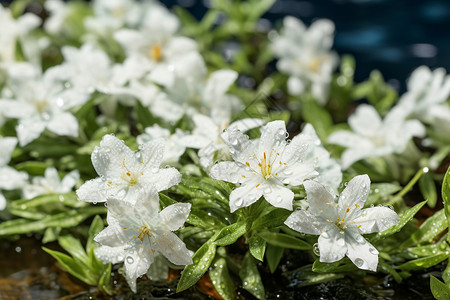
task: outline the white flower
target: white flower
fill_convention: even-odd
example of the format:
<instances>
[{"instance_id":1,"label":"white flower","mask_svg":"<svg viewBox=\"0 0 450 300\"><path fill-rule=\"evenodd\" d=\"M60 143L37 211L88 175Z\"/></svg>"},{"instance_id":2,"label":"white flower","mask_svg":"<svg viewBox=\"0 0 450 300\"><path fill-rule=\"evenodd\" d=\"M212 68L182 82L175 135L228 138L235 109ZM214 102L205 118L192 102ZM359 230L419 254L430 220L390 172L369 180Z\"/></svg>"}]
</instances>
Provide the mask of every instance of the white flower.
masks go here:
<instances>
[{"instance_id":1,"label":"white flower","mask_svg":"<svg viewBox=\"0 0 450 300\"><path fill-rule=\"evenodd\" d=\"M70 113L66 111L76 105L84 103L87 99L85 94L71 89L65 89L62 83L55 82L49 73L45 73L42 78L24 78L16 81L9 86L8 97L0 98L0 110L5 117L20 119L16 129L20 145L23 146L38 138L43 131L47 129L58 135L64 135L78 137L78 120Z\"/></svg>"},{"instance_id":2,"label":"white flower","mask_svg":"<svg viewBox=\"0 0 450 300\"><path fill-rule=\"evenodd\" d=\"M182 136L181 142L188 147L198 149L200 149L199 153L200 163L205 169L209 169L213 163L214 159L214 154L218 152L218 159L229 158L229 153L228 148L221 136L224 130L237 130L244 132L250 129L255 128L264 124L264 120L252 118L248 118L236 121L230 124L230 119L228 115L221 117L217 116L213 118L201 114L197 114L193 116L195 127L191 135Z\"/></svg>"},{"instance_id":3,"label":"white flower","mask_svg":"<svg viewBox=\"0 0 450 300\"><path fill-rule=\"evenodd\" d=\"M336 66L338 61L337 53L330 51L333 43L334 25L330 20L321 19L316 21L307 29L301 21L293 17L286 17L284 20L284 26L281 35L275 37L272 43L272 49L279 60L276 67L282 72L290 75L288 82L288 92L294 95L299 95L306 90L310 90L319 103L323 105L327 101L329 85L332 77L332 73Z\"/></svg>"},{"instance_id":4,"label":"white flower","mask_svg":"<svg viewBox=\"0 0 450 300\"><path fill-rule=\"evenodd\" d=\"M164 147L165 142L161 139L151 141L140 146L140 151L134 152L127 147L124 142L111 135L105 135L100 143L100 147L96 147L93 152L91 157L93 165L100 177L86 182L77 190L77 194L80 200L91 202L105 202L108 198L113 197L133 204L137 199L139 193L143 190L152 188L159 192L179 183L181 179L181 175L175 168L159 168L163 159Z\"/></svg>"},{"instance_id":5,"label":"white flower","mask_svg":"<svg viewBox=\"0 0 450 300\"><path fill-rule=\"evenodd\" d=\"M154 260L154 256L158 252L166 257L172 263L178 265L192 264L192 254L178 236L172 232L177 230L182 226L189 215L191 204L187 203L177 203L169 206L159 212L159 201L157 193L149 190L147 194L140 195L135 206L113 198L108 199L108 213L107 218L108 226L93 239L102 246L95 249L96 256L105 263L118 263L123 261L127 281L132 290L136 293L136 279L147 272Z\"/></svg>"},{"instance_id":6,"label":"white flower","mask_svg":"<svg viewBox=\"0 0 450 300\"><path fill-rule=\"evenodd\" d=\"M181 155L185 152L186 146L181 143L182 138L186 135L183 131L177 128L174 134L171 134L169 130L161 127L157 124L155 124L151 127L145 128L145 133L137 136L137 142L140 144L144 144L151 141L162 138L166 140L165 149L162 163L177 163Z\"/></svg>"},{"instance_id":7,"label":"white flower","mask_svg":"<svg viewBox=\"0 0 450 300\"><path fill-rule=\"evenodd\" d=\"M450 95L450 75L447 75L445 69L441 68L431 71L427 66L421 66L412 73L408 81L408 91L400 98L398 106L402 107L407 113L409 117L416 118L425 123L432 125L437 131L447 135L450 134L450 107L447 101Z\"/></svg>"},{"instance_id":8,"label":"white flower","mask_svg":"<svg viewBox=\"0 0 450 300\"><path fill-rule=\"evenodd\" d=\"M49 33L54 35L61 33L64 29L67 17L68 17L71 11L70 11L69 7L66 3L61 0L53 0L51 1L46 1L44 4L45 9L49 12L50 16L46 18L43 28Z\"/></svg>"},{"instance_id":9,"label":"white flower","mask_svg":"<svg viewBox=\"0 0 450 300\"><path fill-rule=\"evenodd\" d=\"M329 263L337 261L347 255L358 268L376 271L378 262L378 251L360 235L383 231L396 224L399 220L398 215L388 207L375 207L363 209L364 204L370 191L370 178L366 175L361 175L353 178L341 194L337 202L334 197L320 184L312 180L306 181L304 185L307 195L309 206L308 210L296 210L284 221L287 226L299 232L308 234L319 235L318 244L320 255L320 261Z\"/></svg>"},{"instance_id":10,"label":"white flower","mask_svg":"<svg viewBox=\"0 0 450 300\"><path fill-rule=\"evenodd\" d=\"M73 188L79 179L79 174L78 170L74 170L69 173L61 180L56 169L52 167L45 169L44 177L39 176L32 178L32 184L26 184L23 189L23 194L24 198L29 199L33 198L40 195L57 193L61 194L70 192Z\"/></svg>"},{"instance_id":11,"label":"white flower","mask_svg":"<svg viewBox=\"0 0 450 300\"><path fill-rule=\"evenodd\" d=\"M39 26L41 22L39 17L31 13L27 13L18 18L17 20L13 18L9 9L0 5L0 62L11 62L16 61L15 57L16 53L16 43L20 41L24 53L28 59L33 61L33 63L38 63L38 57L36 41L29 36L29 32Z\"/></svg>"},{"instance_id":12,"label":"white flower","mask_svg":"<svg viewBox=\"0 0 450 300\"><path fill-rule=\"evenodd\" d=\"M234 183L241 183L240 187L234 189L230 195L230 209L232 213L239 208L250 205L255 202L262 196L273 206L292 210L294 194L285 184L296 186L303 184L304 180L312 178L318 175L314 168L314 164L302 162L311 141L308 137L302 134L295 136L289 144L286 140L287 134L284 121L272 121L262 128L262 134L259 140L251 140L239 131L230 130L224 133L224 137L234 161L221 162L215 165L211 169L210 175L215 179L223 180Z\"/></svg>"},{"instance_id":13,"label":"white flower","mask_svg":"<svg viewBox=\"0 0 450 300\"><path fill-rule=\"evenodd\" d=\"M316 170L319 174L314 180L320 183L326 187L330 192L337 193L337 190L342 180L342 174L340 165L333 159L331 158L329 153L323 146L315 131L314 127L310 124L306 124L301 133L307 136L311 139L310 146L307 151L305 155L304 162L314 162L316 166Z\"/></svg>"},{"instance_id":14,"label":"white flower","mask_svg":"<svg viewBox=\"0 0 450 300\"><path fill-rule=\"evenodd\" d=\"M349 125L353 132L345 130L336 131L329 136L328 141L330 143L343 146L347 148L342 155L341 162L343 169L347 169L355 162L365 158L385 156L396 153L401 154L406 148L408 143L412 137L422 137L425 133L425 128L418 120L405 120L406 113L400 106L392 108L390 112L385 117L383 121L372 106L363 104L358 107L353 115L350 116L348 120Z\"/></svg>"},{"instance_id":15,"label":"white flower","mask_svg":"<svg viewBox=\"0 0 450 300\"><path fill-rule=\"evenodd\" d=\"M0 210L4 209L6 205L6 201L4 197L1 192L1 190L12 190L22 188L25 184L29 176L24 172L20 172L9 166L8 164L11 158L11 155L17 144L17 139L14 137L5 137L0 139Z\"/></svg>"}]
</instances>

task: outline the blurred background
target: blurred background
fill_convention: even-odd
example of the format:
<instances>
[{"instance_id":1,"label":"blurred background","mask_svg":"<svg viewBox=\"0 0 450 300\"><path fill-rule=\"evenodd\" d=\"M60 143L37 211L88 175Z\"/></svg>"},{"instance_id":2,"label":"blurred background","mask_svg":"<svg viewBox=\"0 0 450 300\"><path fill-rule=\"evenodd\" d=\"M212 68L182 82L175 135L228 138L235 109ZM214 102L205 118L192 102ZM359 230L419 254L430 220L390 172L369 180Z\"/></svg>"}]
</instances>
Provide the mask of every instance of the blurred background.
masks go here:
<instances>
[{"instance_id":1,"label":"blurred background","mask_svg":"<svg viewBox=\"0 0 450 300\"><path fill-rule=\"evenodd\" d=\"M277 0L260 23L267 28L279 28L284 17L288 15L292 15L300 19L307 25L319 18L329 18L336 24L336 34L334 48L340 54L352 54L356 60L356 70L355 79L358 83L369 77L370 72L375 69L380 70L386 80L399 92L404 92L406 87L405 82L411 72L420 65L426 65L432 68L443 67L450 70L450 0ZM189 10L197 19L201 19L211 4L211 0L160 0L170 8L176 4ZM0 0L5 5L13 0Z\"/></svg>"},{"instance_id":2,"label":"blurred background","mask_svg":"<svg viewBox=\"0 0 450 300\"><path fill-rule=\"evenodd\" d=\"M405 81L413 70L420 65L426 65L432 68L443 67L450 70L450 1L446 0L309 0L302 1L293 0L278 0L264 17L262 25L279 27L283 18L288 15L292 15L300 19L308 25L317 18L329 18L335 23L336 29L334 48L340 54L352 54L356 60L356 69L355 80L359 82L369 77L370 72L375 69L380 70L386 80L395 88L402 93L405 89ZM178 5L186 8L199 19L210 6L210 0L162 0L169 7Z\"/></svg>"}]
</instances>

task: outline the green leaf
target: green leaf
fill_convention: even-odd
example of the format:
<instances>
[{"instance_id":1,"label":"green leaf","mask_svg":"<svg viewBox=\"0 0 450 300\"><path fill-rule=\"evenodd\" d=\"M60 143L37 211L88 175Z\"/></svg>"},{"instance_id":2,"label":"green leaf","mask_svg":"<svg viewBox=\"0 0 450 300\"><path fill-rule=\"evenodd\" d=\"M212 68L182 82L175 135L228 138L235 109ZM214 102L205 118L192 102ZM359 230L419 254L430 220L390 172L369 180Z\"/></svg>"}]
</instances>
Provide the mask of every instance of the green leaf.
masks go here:
<instances>
[{"instance_id":1,"label":"green leaf","mask_svg":"<svg viewBox=\"0 0 450 300\"><path fill-rule=\"evenodd\" d=\"M420 257L424 257L431 256L435 254L438 254L448 252L450 248L448 244L445 240L442 240L437 243L423 246L421 246L412 248L408 248L404 251L409 254L415 258Z\"/></svg>"},{"instance_id":2,"label":"green leaf","mask_svg":"<svg viewBox=\"0 0 450 300\"><path fill-rule=\"evenodd\" d=\"M393 235L393 234L398 232L409 222L420 209L425 205L426 201L424 201L417 204L413 207L409 209L400 216L400 218L399 222L395 225L384 231L377 234L372 238L370 240L372 243L389 236Z\"/></svg>"},{"instance_id":3,"label":"green leaf","mask_svg":"<svg viewBox=\"0 0 450 300\"><path fill-rule=\"evenodd\" d=\"M335 262L331 263L319 262L321 261L317 258L313 264L312 271L319 273L324 273L343 272L347 272L357 270L357 268L352 262L347 259L345 259Z\"/></svg>"},{"instance_id":4,"label":"green leaf","mask_svg":"<svg viewBox=\"0 0 450 300\"><path fill-rule=\"evenodd\" d=\"M235 286L230 276L228 269L227 263L225 258L219 258L214 261L209 271L209 275L212 282L216 290L219 294L224 300L230 300L235 299Z\"/></svg>"},{"instance_id":5,"label":"green leaf","mask_svg":"<svg viewBox=\"0 0 450 300\"><path fill-rule=\"evenodd\" d=\"M42 242L43 244L55 241L58 239L61 228L57 227L50 227L45 230L43 238L42 237Z\"/></svg>"},{"instance_id":6,"label":"green leaf","mask_svg":"<svg viewBox=\"0 0 450 300\"><path fill-rule=\"evenodd\" d=\"M302 116L304 120L308 123L312 124L317 134L322 141L325 141L328 136L330 128L332 127L333 123L331 116L328 111L318 104L315 99L308 99L302 103Z\"/></svg>"},{"instance_id":7,"label":"green leaf","mask_svg":"<svg viewBox=\"0 0 450 300\"><path fill-rule=\"evenodd\" d=\"M220 230L214 242L217 246L226 246L234 243L240 237L246 233L247 233L247 223L245 222L238 222L225 227Z\"/></svg>"},{"instance_id":8,"label":"green leaf","mask_svg":"<svg viewBox=\"0 0 450 300\"><path fill-rule=\"evenodd\" d=\"M256 230L262 228L268 228L277 227L283 225L286 219L292 212L285 209L280 208L276 208L274 209L268 213L259 217L253 222L252 226L252 230Z\"/></svg>"},{"instance_id":9,"label":"green leaf","mask_svg":"<svg viewBox=\"0 0 450 300\"><path fill-rule=\"evenodd\" d=\"M247 19L253 21L257 21L266 11L270 9L270 7L274 4L276 0L259 0L255 1L251 1L248 6L249 9Z\"/></svg>"},{"instance_id":10,"label":"green leaf","mask_svg":"<svg viewBox=\"0 0 450 300\"><path fill-rule=\"evenodd\" d=\"M62 267L68 272L72 275L85 282L91 285L96 285L98 282L88 280L91 278L88 276L89 271L82 265L78 263L71 257L63 253L49 249L43 246L42 249L55 258Z\"/></svg>"},{"instance_id":11,"label":"green leaf","mask_svg":"<svg viewBox=\"0 0 450 300\"><path fill-rule=\"evenodd\" d=\"M448 226L447 219L445 218L445 214L444 209L441 209L432 216L426 219L418 229L405 241L399 247L404 248L419 244L426 243L431 243L433 239L440 235Z\"/></svg>"},{"instance_id":12,"label":"green leaf","mask_svg":"<svg viewBox=\"0 0 450 300\"><path fill-rule=\"evenodd\" d=\"M257 234L264 239L268 244L279 247L300 250L311 250L312 246L308 243L304 241L284 233L279 233L268 231L262 231Z\"/></svg>"},{"instance_id":13,"label":"green leaf","mask_svg":"<svg viewBox=\"0 0 450 300\"><path fill-rule=\"evenodd\" d=\"M434 208L436 204L437 200L437 193L435 184L431 173L428 172L423 174L419 181L419 186L422 194L424 198L428 201L427 203L429 207Z\"/></svg>"},{"instance_id":14,"label":"green leaf","mask_svg":"<svg viewBox=\"0 0 450 300\"><path fill-rule=\"evenodd\" d=\"M266 242L263 238L258 235L254 234L249 240L249 250L252 255L257 259L261 261L263 261L266 248Z\"/></svg>"},{"instance_id":15,"label":"green leaf","mask_svg":"<svg viewBox=\"0 0 450 300\"><path fill-rule=\"evenodd\" d=\"M266 250L266 256L268 265L271 273L274 273L277 268L280 261L283 255L285 249L280 247L275 246L268 244Z\"/></svg>"},{"instance_id":16,"label":"green leaf","mask_svg":"<svg viewBox=\"0 0 450 300\"><path fill-rule=\"evenodd\" d=\"M136 106L135 111L137 116L136 117L137 122L142 125L143 129L144 129L156 123L159 123L157 119L153 116L148 108L142 105L141 101L136 101Z\"/></svg>"},{"instance_id":17,"label":"green leaf","mask_svg":"<svg viewBox=\"0 0 450 300\"><path fill-rule=\"evenodd\" d=\"M400 269L404 271L418 270L428 268L437 264L441 262L449 257L449 254L444 253L438 254L432 256L421 258L409 261L397 267Z\"/></svg>"},{"instance_id":18,"label":"green leaf","mask_svg":"<svg viewBox=\"0 0 450 300\"><path fill-rule=\"evenodd\" d=\"M375 184L371 184L371 190L367 200L365 204L366 207L372 205L376 205L385 203L385 202L388 198L388 197L401 190L402 188L401 186L395 183L373 183Z\"/></svg>"},{"instance_id":19,"label":"green leaf","mask_svg":"<svg viewBox=\"0 0 450 300\"><path fill-rule=\"evenodd\" d=\"M450 166L447 170L443 180L442 187L442 197L444 204L445 214L447 221L447 223L450 227ZM447 241L450 242L450 235L447 236Z\"/></svg>"},{"instance_id":20,"label":"green leaf","mask_svg":"<svg viewBox=\"0 0 450 300\"><path fill-rule=\"evenodd\" d=\"M401 283L402 279L401 275L390 265L384 261L385 260L380 259L378 266L380 270L381 270L384 272L392 275L394 279L397 283Z\"/></svg>"},{"instance_id":21,"label":"green leaf","mask_svg":"<svg viewBox=\"0 0 450 300\"><path fill-rule=\"evenodd\" d=\"M435 277L434 276L430 276L430 285L431 291L434 297L438 300L446 300L450 299L450 287L446 284L442 282Z\"/></svg>"},{"instance_id":22,"label":"green leaf","mask_svg":"<svg viewBox=\"0 0 450 300\"><path fill-rule=\"evenodd\" d=\"M100 276L98 280L98 288L102 291L106 292L108 295L112 295L113 293L112 287L111 284L111 271L112 265L110 264L106 264L108 265L104 265L103 271Z\"/></svg>"},{"instance_id":23,"label":"green leaf","mask_svg":"<svg viewBox=\"0 0 450 300\"><path fill-rule=\"evenodd\" d=\"M443 278L445 283L448 284L450 284L450 260L448 260L447 263L446 267L443 273L442 274L442 278Z\"/></svg>"},{"instance_id":24,"label":"green leaf","mask_svg":"<svg viewBox=\"0 0 450 300\"><path fill-rule=\"evenodd\" d=\"M243 288L250 292L254 296L258 299L265 299L265 292L263 284L255 261L252 255L248 251L243 259L241 267L239 271L239 275L243 283Z\"/></svg>"},{"instance_id":25,"label":"green leaf","mask_svg":"<svg viewBox=\"0 0 450 300\"><path fill-rule=\"evenodd\" d=\"M216 250L216 244L212 241L217 236L215 235L198 249L193 256L193 264L187 265L182 272L177 288L177 293L185 290L192 286L203 276L210 266L215 256Z\"/></svg>"},{"instance_id":26,"label":"green leaf","mask_svg":"<svg viewBox=\"0 0 450 300\"><path fill-rule=\"evenodd\" d=\"M86 252L89 253L94 249L96 248L96 244L93 240L96 235L101 231L104 229L104 223L102 218L98 215L96 216L95 216L92 222L88 231L88 238L86 246Z\"/></svg>"},{"instance_id":27,"label":"green leaf","mask_svg":"<svg viewBox=\"0 0 450 300\"><path fill-rule=\"evenodd\" d=\"M89 268L90 264L90 260L86 253L86 252L81 243L78 239L70 235L65 235L67 236L61 236L58 240L58 242L62 248L70 254L74 259L79 261L83 264L88 268Z\"/></svg>"},{"instance_id":28,"label":"green leaf","mask_svg":"<svg viewBox=\"0 0 450 300\"><path fill-rule=\"evenodd\" d=\"M49 165L48 164L44 162L32 161L24 161L26 162L19 163L15 165L15 168L19 171L24 171L28 173L29 175L34 176L42 176Z\"/></svg>"}]
</instances>

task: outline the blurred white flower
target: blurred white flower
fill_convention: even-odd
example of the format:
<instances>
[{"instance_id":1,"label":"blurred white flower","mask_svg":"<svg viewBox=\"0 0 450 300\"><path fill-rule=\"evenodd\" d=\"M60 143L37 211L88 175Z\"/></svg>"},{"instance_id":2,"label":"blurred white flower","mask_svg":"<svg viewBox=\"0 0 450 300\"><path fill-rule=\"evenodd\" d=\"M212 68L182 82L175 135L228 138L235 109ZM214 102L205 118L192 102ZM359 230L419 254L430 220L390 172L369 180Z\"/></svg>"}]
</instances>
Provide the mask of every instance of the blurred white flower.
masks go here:
<instances>
[{"instance_id":1,"label":"blurred white flower","mask_svg":"<svg viewBox=\"0 0 450 300\"><path fill-rule=\"evenodd\" d=\"M177 128L175 133L171 134L169 130L161 127L157 124L155 124L151 127L144 128L146 132L136 137L139 144L144 144L158 139L162 139L166 140L162 163L172 164L178 162L180 157L185 152L186 146L181 143L182 138L187 134L181 130Z\"/></svg>"},{"instance_id":2,"label":"blurred white flower","mask_svg":"<svg viewBox=\"0 0 450 300\"><path fill-rule=\"evenodd\" d=\"M286 140L287 133L284 121L272 121L262 128L262 134L260 140L250 140L247 136L236 130L229 130L224 133L224 138L234 161L220 162L212 167L210 172L211 178L236 183L241 183L240 187L234 189L230 195L230 209L232 213L239 208L248 206L254 203L262 196L273 206L292 210L294 194L285 184L296 186L301 185L307 179L315 178L318 174L314 168L314 163L307 163L303 161L310 143L310 138L302 134L296 135L289 144Z\"/></svg>"},{"instance_id":3,"label":"blurred white flower","mask_svg":"<svg viewBox=\"0 0 450 300\"><path fill-rule=\"evenodd\" d=\"M55 35L61 33L64 29L65 24L66 20L70 13L70 9L66 2L59 0L50 0L52 1L47 1L43 4L48 13L49 11L49 17L47 17L43 26L44 30L51 34Z\"/></svg>"},{"instance_id":4,"label":"blurred white flower","mask_svg":"<svg viewBox=\"0 0 450 300\"><path fill-rule=\"evenodd\" d=\"M316 170L319 174L314 180L320 183L326 187L329 191L333 193L337 193L340 184L342 180L342 175L341 168L337 161L330 157L329 153L323 146L320 140L315 131L314 127L310 124L306 124L301 133L309 137L311 141L305 155L304 162L311 162L315 163Z\"/></svg>"},{"instance_id":5,"label":"blurred white flower","mask_svg":"<svg viewBox=\"0 0 450 300\"><path fill-rule=\"evenodd\" d=\"M95 148L91 157L93 165L100 177L86 182L77 190L77 194L80 200L91 202L106 202L110 196L128 203L136 203L139 194L144 190L152 188L159 192L179 183L181 179L181 175L175 168L160 168L164 153L165 143L164 139L158 139L141 145L139 152L134 152L127 147L123 141L111 135L105 135L100 143L100 146Z\"/></svg>"},{"instance_id":6,"label":"blurred white flower","mask_svg":"<svg viewBox=\"0 0 450 300\"><path fill-rule=\"evenodd\" d=\"M74 170L69 173L61 180L56 169L52 167L50 167L45 170L45 173L43 177L39 176L33 177L31 184L26 184L23 189L23 195L25 199L30 199L40 195L47 194L59 193L61 194L70 192L73 188L79 179L79 174L78 170Z\"/></svg>"},{"instance_id":7,"label":"blurred white flower","mask_svg":"<svg viewBox=\"0 0 450 300\"><path fill-rule=\"evenodd\" d=\"M27 182L28 176L25 172L20 172L13 168L7 165L9 164L11 157L11 155L17 144L17 138L13 137L6 137L0 138L0 210L4 209L6 205L6 200L1 192L1 190L10 190L19 189L23 187Z\"/></svg>"},{"instance_id":8,"label":"blurred white flower","mask_svg":"<svg viewBox=\"0 0 450 300\"><path fill-rule=\"evenodd\" d=\"M387 207L375 207L363 209L370 190L370 178L366 175L361 175L353 178L341 194L337 202L334 197L320 184L312 180L304 182L309 208L306 210L296 210L286 219L285 224L292 229L305 234L319 235L318 244L321 262L335 262L346 256L360 269L376 271L378 262L378 251L361 236L365 234L384 231L399 222L399 216L391 209Z\"/></svg>"},{"instance_id":9,"label":"blurred white flower","mask_svg":"<svg viewBox=\"0 0 450 300\"><path fill-rule=\"evenodd\" d=\"M148 191L138 196L135 206L114 198L108 199L108 212L107 216L108 226L93 239L101 245L94 250L97 257L105 263L118 263L123 261L127 281L131 289L136 293L136 279L146 273L154 262L156 253L164 255L172 263L178 265L192 264L192 252L187 249L183 241L173 232L179 229L185 222L190 212L191 203L177 203L169 206L159 212L159 199L156 191Z\"/></svg>"},{"instance_id":10,"label":"blurred white flower","mask_svg":"<svg viewBox=\"0 0 450 300\"><path fill-rule=\"evenodd\" d=\"M283 28L280 35L276 36L273 40L272 45L272 49L279 60L276 66L280 71L289 75L288 84L288 92L293 95L299 95L306 91L310 91L320 104L324 105L327 102L329 86L332 78L332 74L338 62L338 57L336 53L331 50L333 42L334 30L334 25L330 20L322 19L316 21L307 29L301 21L293 17L285 17L283 24Z\"/></svg>"},{"instance_id":11,"label":"blurred white flower","mask_svg":"<svg viewBox=\"0 0 450 300\"><path fill-rule=\"evenodd\" d=\"M3 90L3 94L0 100L0 110L5 117L19 119L19 123L16 127L17 135L20 145L23 146L38 138L42 132L46 129L58 135L62 135L78 137L78 121L68 110L76 105L83 104L87 99L87 95L72 89L66 89L62 83L54 81L54 79L49 73L45 73L42 77L38 76L34 78L21 78L13 81L7 88Z\"/></svg>"},{"instance_id":12,"label":"blurred white flower","mask_svg":"<svg viewBox=\"0 0 450 300\"><path fill-rule=\"evenodd\" d=\"M446 100L450 97L450 75L447 75L445 69L441 68L432 71L426 66L421 66L412 73L407 83L408 91L400 98L398 106L405 110L409 117L418 119L425 123L432 125L439 132L448 136L450 133L450 107Z\"/></svg>"},{"instance_id":13,"label":"blurred white flower","mask_svg":"<svg viewBox=\"0 0 450 300\"><path fill-rule=\"evenodd\" d=\"M401 154L406 148L409 141L414 137L422 137L425 133L425 128L418 120L405 120L407 112L400 106L395 107L387 114L383 121L373 106L363 104L357 107L355 113L350 116L348 120L349 125L352 131L340 130L333 133L328 137L328 143L335 144L348 148L343 153L341 157L341 164L344 171L354 163L364 158L385 156L392 154Z\"/></svg>"},{"instance_id":14,"label":"blurred white flower","mask_svg":"<svg viewBox=\"0 0 450 300\"><path fill-rule=\"evenodd\" d=\"M16 48L17 42L20 42L23 53L27 59L35 64L39 64L40 60L39 49L37 46L37 40L33 38L29 35L30 31L38 27L42 20L37 16L28 12L17 19L13 18L10 10L0 5L0 62L12 62L16 61Z\"/></svg>"}]
</instances>

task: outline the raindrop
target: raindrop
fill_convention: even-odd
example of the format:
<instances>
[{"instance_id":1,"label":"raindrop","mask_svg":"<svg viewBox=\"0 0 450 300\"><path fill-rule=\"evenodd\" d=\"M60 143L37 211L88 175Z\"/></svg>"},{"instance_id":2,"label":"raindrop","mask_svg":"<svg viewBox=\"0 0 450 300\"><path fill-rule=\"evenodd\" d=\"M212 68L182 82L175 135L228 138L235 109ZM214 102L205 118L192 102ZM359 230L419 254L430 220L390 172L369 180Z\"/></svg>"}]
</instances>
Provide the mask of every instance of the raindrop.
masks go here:
<instances>
[{"instance_id":1,"label":"raindrop","mask_svg":"<svg viewBox=\"0 0 450 300\"><path fill-rule=\"evenodd\" d=\"M320 252L319 248L318 243L315 243L313 246L313 251L316 256L320 256Z\"/></svg>"},{"instance_id":2,"label":"raindrop","mask_svg":"<svg viewBox=\"0 0 450 300\"><path fill-rule=\"evenodd\" d=\"M231 144L235 146L236 145L238 144L238 140L237 139L233 139L231 142Z\"/></svg>"},{"instance_id":3,"label":"raindrop","mask_svg":"<svg viewBox=\"0 0 450 300\"><path fill-rule=\"evenodd\" d=\"M275 198L274 202L276 203L280 203L282 201L282 197L279 195Z\"/></svg>"},{"instance_id":4,"label":"raindrop","mask_svg":"<svg viewBox=\"0 0 450 300\"><path fill-rule=\"evenodd\" d=\"M366 242L366 240L360 235L359 235L354 239L360 244L365 244Z\"/></svg>"},{"instance_id":5,"label":"raindrop","mask_svg":"<svg viewBox=\"0 0 450 300\"><path fill-rule=\"evenodd\" d=\"M15 250L18 254L19 253L22 251L21 247L16 247Z\"/></svg>"},{"instance_id":6,"label":"raindrop","mask_svg":"<svg viewBox=\"0 0 450 300\"><path fill-rule=\"evenodd\" d=\"M152 168L151 172L155 174L159 172L159 168Z\"/></svg>"},{"instance_id":7,"label":"raindrop","mask_svg":"<svg viewBox=\"0 0 450 300\"><path fill-rule=\"evenodd\" d=\"M139 160L140 160L142 156L140 152L136 152L135 155L135 157Z\"/></svg>"},{"instance_id":8,"label":"raindrop","mask_svg":"<svg viewBox=\"0 0 450 300\"><path fill-rule=\"evenodd\" d=\"M106 203L105 201L104 206L107 207L107 202Z\"/></svg>"},{"instance_id":9,"label":"raindrop","mask_svg":"<svg viewBox=\"0 0 450 300\"><path fill-rule=\"evenodd\" d=\"M242 198L238 198L237 200L236 198L235 205L237 207L241 207L243 205L243 201Z\"/></svg>"},{"instance_id":10,"label":"raindrop","mask_svg":"<svg viewBox=\"0 0 450 300\"><path fill-rule=\"evenodd\" d=\"M356 266L360 268L361 267L362 267L364 263L363 259L359 258L356 258L354 262Z\"/></svg>"},{"instance_id":11,"label":"raindrop","mask_svg":"<svg viewBox=\"0 0 450 300\"><path fill-rule=\"evenodd\" d=\"M285 130L281 129L278 131L278 132L279 135L284 136L285 136L287 132Z\"/></svg>"},{"instance_id":12,"label":"raindrop","mask_svg":"<svg viewBox=\"0 0 450 300\"><path fill-rule=\"evenodd\" d=\"M369 248L369 252L374 255L378 255L380 253L374 248Z\"/></svg>"},{"instance_id":13,"label":"raindrop","mask_svg":"<svg viewBox=\"0 0 450 300\"><path fill-rule=\"evenodd\" d=\"M337 240L337 244L340 246L344 246L345 244L345 240L342 238Z\"/></svg>"},{"instance_id":14,"label":"raindrop","mask_svg":"<svg viewBox=\"0 0 450 300\"><path fill-rule=\"evenodd\" d=\"M273 190L269 187L268 187L264 189L264 193L267 194L271 193L272 191Z\"/></svg>"},{"instance_id":15,"label":"raindrop","mask_svg":"<svg viewBox=\"0 0 450 300\"><path fill-rule=\"evenodd\" d=\"M423 173L428 173L429 172L429 168L427 167L425 167L421 170L423 170Z\"/></svg>"},{"instance_id":16,"label":"raindrop","mask_svg":"<svg viewBox=\"0 0 450 300\"><path fill-rule=\"evenodd\" d=\"M128 264L133 264L134 263L134 259L130 256L127 256L126 261Z\"/></svg>"}]
</instances>

